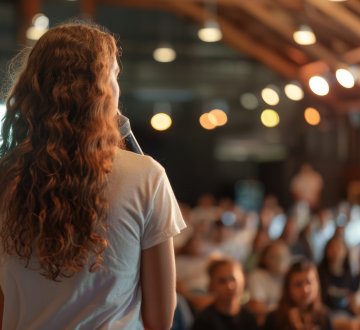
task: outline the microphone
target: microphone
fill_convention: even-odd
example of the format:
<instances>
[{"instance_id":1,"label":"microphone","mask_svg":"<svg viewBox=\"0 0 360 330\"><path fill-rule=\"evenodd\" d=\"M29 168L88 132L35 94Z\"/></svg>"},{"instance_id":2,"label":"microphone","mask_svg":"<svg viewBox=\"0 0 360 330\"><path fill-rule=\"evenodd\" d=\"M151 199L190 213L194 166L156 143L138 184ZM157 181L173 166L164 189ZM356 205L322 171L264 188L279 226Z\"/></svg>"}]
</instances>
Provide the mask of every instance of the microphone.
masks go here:
<instances>
[{"instance_id":1,"label":"microphone","mask_svg":"<svg viewBox=\"0 0 360 330\"><path fill-rule=\"evenodd\" d=\"M129 119L118 111L119 119L119 127L121 136L123 139L128 150L143 155L143 152L134 135L131 130L130 123Z\"/></svg>"}]
</instances>

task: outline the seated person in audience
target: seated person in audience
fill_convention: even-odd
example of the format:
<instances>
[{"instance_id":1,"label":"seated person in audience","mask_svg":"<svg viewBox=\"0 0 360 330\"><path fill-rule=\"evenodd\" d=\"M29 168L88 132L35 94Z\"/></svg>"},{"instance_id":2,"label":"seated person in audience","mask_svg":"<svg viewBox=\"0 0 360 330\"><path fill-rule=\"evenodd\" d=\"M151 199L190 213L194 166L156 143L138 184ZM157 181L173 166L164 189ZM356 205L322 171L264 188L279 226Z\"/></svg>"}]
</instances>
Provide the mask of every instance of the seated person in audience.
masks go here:
<instances>
[{"instance_id":1,"label":"seated person in audience","mask_svg":"<svg viewBox=\"0 0 360 330\"><path fill-rule=\"evenodd\" d=\"M331 321L326 309L321 299L319 279L316 267L314 263L306 259L300 259L291 266L285 277L283 289L281 298L277 308L268 315L265 323L264 330L328 330L332 329Z\"/></svg>"},{"instance_id":2,"label":"seated person in audience","mask_svg":"<svg viewBox=\"0 0 360 330\"><path fill-rule=\"evenodd\" d=\"M348 249L342 236L337 231L334 236L334 237L329 240L325 248L323 259L318 268L319 274L321 281L321 291L323 300L325 304L330 310L334 327L337 329L353 329L353 314L351 302L357 288L357 281L352 274L350 269Z\"/></svg>"},{"instance_id":3,"label":"seated person in audience","mask_svg":"<svg viewBox=\"0 0 360 330\"><path fill-rule=\"evenodd\" d=\"M303 230L307 227L300 231L299 225L295 215L290 215L287 219L282 233L280 237L289 248L292 256L297 257L301 256L310 259L312 258L311 248L306 236L306 232Z\"/></svg>"},{"instance_id":4,"label":"seated person in audience","mask_svg":"<svg viewBox=\"0 0 360 330\"><path fill-rule=\"evenodd\" d=\"M257 231L253 239L251 247L251 251L248 255L244 264L246 274L247 273L248 273L255 269L257 267L258 267L260 257L264 248L270 243L270 238L267 230L260 227Z\"/></svg>"},{"instance_id":5,"label":"seated person in audience","mask_svg":"<svg viewBox=\"0 0 360 330\"><path fill-rule=\"evenodd\" d=\"M219 258L210 262L207 271L210 279L209 284L209 292L214 296L214 302L209 306L198 314L193 325L193 330L258 330L255 318L242 304L241 299L244 291L245 279L241 264L232 259L226 258Z\"/></svg>"},{"instance_id":6,"label":"seated person in audience","mask_svg":"<svg viewBox=\"0 0 360 330\"><path fill-rule=\"evenodd\" d=\"M206 274L206 269L208 262L209 255L206 243L202 237L201 233L197 233L196 227L194 233L188 239L182 248L177 253L175 257L177 280L177 286L176 284L177 293L182 295L188 302L195 311L202 309L207 306L212 302L212 297L207 293L208 281Z\"/></svg>"},{"instance_id":7,"label":"seated person in audience","mask_svg":"<svg viewBox=\"0 0 360 330\"><path fill-rule=\"evenodd\" d=\"M330 309L333 313L337 313L341 312L345 314L350 313L349 305L350 299L356 290L356 282L355 278L352 274L350 269L348 249L343 238L338 235L329 240L325 248L323 259L319 266L319 274L321 281L321 285L323 301Z\"/></svg>"},{"instance_id":8,"label":"seated person in audience","mask_svg":"<svg viewBox=\"0 0 360 330\"><path fill-rule=\"evenodd\" d=\"M282 240L277 240L271 242L262 252L259 263L259 267L249 273L248 282L248 287L250 295L249 307L256 316L258 324L262 326L265 320L267 313L275 308L280 298L283 284L283 279L286 272L287 272L290 260L290 253L286 244Z\"/></svg>"}]
</instances>

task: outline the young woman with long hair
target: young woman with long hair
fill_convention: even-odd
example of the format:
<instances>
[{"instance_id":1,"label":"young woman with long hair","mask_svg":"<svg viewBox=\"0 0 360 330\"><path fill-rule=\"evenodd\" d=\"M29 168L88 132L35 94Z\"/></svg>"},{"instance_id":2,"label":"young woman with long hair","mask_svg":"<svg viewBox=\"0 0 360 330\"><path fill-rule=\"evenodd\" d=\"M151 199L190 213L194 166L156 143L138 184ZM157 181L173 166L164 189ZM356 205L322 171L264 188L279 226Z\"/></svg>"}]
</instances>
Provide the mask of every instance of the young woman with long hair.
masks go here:
<instances>
[{"instance_id":1,"label":"young woman with long hair","mask_svg":"<svg viewBox=\"0 0 360 330\"><path fill-rule=\"evenodd\" d=\"M292 264L285 277L284 282L282 296L276 309L268 315L265 323L264 330L328 330L332 329L330 319L321 299L319 280L316 265L306 259L302 259Z\"/></svg>"},{"instance_id":2,"label":"young woman with long hair","mask_svg":"<svg viewBox=\"0 0 360 330\"><path fill-rule=\"evenodd\" d=\"M120 69L118 63L119 54L115 38L102 27L86 23L68 23L52 28L39 39L26 57L7 99L7 110L3 124L0 154L0 222L1 253L0 282L2 294L3 329L90 329L101 328L124 329L168 329L171 325L175 303L175 272L172 239L185 225L164 169L150 157L123 150L119 132L117 112L120 91L117 79Z\"/></svg>"}]
</instances>

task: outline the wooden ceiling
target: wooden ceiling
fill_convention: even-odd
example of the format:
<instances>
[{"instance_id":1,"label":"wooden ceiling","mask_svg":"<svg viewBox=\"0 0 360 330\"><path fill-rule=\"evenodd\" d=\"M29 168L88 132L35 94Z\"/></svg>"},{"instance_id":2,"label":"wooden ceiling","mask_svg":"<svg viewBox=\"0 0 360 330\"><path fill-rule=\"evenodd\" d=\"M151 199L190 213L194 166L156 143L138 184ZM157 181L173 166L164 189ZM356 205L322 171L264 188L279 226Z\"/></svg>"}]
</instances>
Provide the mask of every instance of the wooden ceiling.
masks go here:
<instances>
[{"instance_id":1,"label":"wooden ceiling","mask_svg":"<svg viewBox=\"0 0 360 330\"><path fill-rule=\"evenodd\" d=\"M188 0L82 0L81 6L84 13L90 16L95 16L97 4L107 4L145 9L159 9L173 12L201 25L209 16L214 15L210 9L216 4L216 18L223 33L223 41L233 48L257 60L287 79L295 79L300 81L307 90L308 80L312 75L324 75L331 83L331 91L327 96L321 97L321 100L338 112L360 111L360 88L358 83L351 89L346 89L335 82L334 73L337 68L342 65L360 66L360 0L349 0L341 2L337 2L326 0L215 0ZM300 24L309 24L316 34L317 40L316 44L309 46L300 46L295 43L292 36ZM20 0L24 29L41 4L41 0Z\"/></svg>"}]
</instances>

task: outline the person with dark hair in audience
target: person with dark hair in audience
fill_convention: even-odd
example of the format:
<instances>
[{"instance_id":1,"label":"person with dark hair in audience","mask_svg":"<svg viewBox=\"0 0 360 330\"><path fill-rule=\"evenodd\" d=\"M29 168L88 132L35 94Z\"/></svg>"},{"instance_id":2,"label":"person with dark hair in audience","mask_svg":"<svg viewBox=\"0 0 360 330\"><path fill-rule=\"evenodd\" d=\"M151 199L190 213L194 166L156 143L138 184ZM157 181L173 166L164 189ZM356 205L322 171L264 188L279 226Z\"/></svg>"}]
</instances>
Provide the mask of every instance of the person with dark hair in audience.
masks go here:
<instances>
[{"instance_id":1,"label":"person with dark hair in audience","mask_svg":"<svg viewBox=\"0 0 360 330\"><path fill-rule=\"evenodd\" d=\"M325 247L323 259L318 268L321 281L321 289L323 300L331 312L333 321L339 329L350 329L351 319L353 315L351 303L357 288L357 280L351 272L349 258L349 252L343 237L336 231L335 235L328 241Z\"/></svg>"},{"instance_id":2,"label":"person with dark hair in audience","mask_svg":"<svg viewBox=\"0 0 360 330\"><path fill-rule=\"evenodd\" d=\"M259 326L262 326L265 320L267 313L275 308L280 298L284 277L288 269L290 261L290 253L286 244L280 240L272 241L262 250L258 267L248 274L247 280L247 284L250 296L249 306L251 310L255 315Z\"/></svg>"},{"instance_id":3,"label":"person with dark hair in audience","mask_svg":"<svg viewBox=\"0 0 360 330\"><path fill-rule=\"evenodd\" d=\"M211 261L207 270L210 279L209 286L209 292L214 296L214 303L209 306L197 315L192 330L258 330L255 317L242 304L242 296L244 291L245 279L242 267L240 263L228 258L222 258Z\"/></svg>"},{"instance_id":4,"label":"person with dark hair in audience","mask_svg":"<svg viewBox=\"0 0 360 330\"><path fill-rule=\"evenodd\" d=\"M305 258L297 261L290 267L285 277L282 296L276 309L268 314L265 324L264 330L332 330L330 318L326 309L321 300L320 285L316 265L312 262Z\"/></svg>"}]
</instances>

